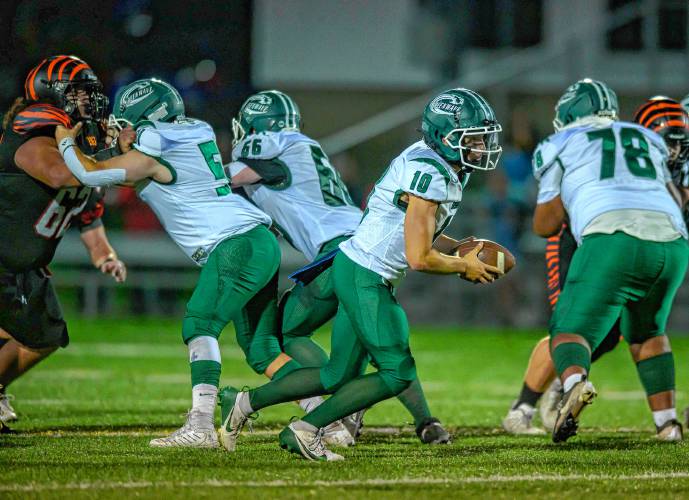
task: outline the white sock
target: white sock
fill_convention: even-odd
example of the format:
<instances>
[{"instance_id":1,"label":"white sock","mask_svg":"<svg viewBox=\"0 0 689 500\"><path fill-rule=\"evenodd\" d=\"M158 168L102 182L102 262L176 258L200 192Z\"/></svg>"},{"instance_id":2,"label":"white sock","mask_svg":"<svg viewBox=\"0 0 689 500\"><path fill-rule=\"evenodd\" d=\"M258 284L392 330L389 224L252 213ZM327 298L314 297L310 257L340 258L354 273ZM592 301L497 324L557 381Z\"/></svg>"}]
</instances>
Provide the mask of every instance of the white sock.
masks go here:
<instances>
[{"instance_id":1,"label":"white sock","mask_svg":"<svg viewBox=\"0 0 689 500\"><path fill-rule=\"evenodd\" d=\"M574 385L583 379L584 375L579 373L568 376L567 378L566 378L563 385L563 389L565 393L569 391Z\"/></svg>"},{"instance_id":2,"label":"white sock","mask_svg":"<svg viewBox=\"0 0 689 500\"><path fill-rule=\"evenodd\" d=\"M677 418L676 408L672 408L670 409L660 410L652 412L654 421L656 426L660 427L669 421Z\"/></svg>"},{"instance_id":3,"label":"white sock","mask_svg":"<svg viewBox=\"0 0 689 500\"><path fill-rule=\"evenodd\" d=\"M303 399L299 401L299 405L304 411L304 412L308 413L312 411L325 401L321 396L314 396L314 397Z\"/></svg>"},{"instance_id":4,"label":"white sock","mask_svg":"<svg viewBox=\"0 0 689 500\"><path fill-rule=\"evenodd\" d=\"M193 401L191 409L200 411L201 413L214 415L217 400L218 388L209 384L197 384L192 389L192 397Z\"/></svg>"},{"instance_id":5,"label":"white sock","mask_svg":"<svg viewBox=\"0 0 689 500\"><path fill-rule=\"evenodd\" d=\"M238 394L237 398L237 402L240 409L244 415L248 416L254 413L254 411L250 403L249 393L244 391L243 391Z\"/></svg>"}]
</instances>

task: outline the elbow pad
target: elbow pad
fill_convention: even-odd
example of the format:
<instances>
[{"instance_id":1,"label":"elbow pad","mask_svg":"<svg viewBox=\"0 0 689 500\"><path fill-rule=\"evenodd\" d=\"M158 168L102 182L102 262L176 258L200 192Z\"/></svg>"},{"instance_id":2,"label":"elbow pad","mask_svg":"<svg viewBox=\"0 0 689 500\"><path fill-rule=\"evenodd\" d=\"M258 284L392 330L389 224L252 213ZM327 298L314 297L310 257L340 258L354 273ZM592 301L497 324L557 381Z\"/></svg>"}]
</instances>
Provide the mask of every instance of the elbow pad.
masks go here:
<instances>
[{"instance_id":1,"label":"elbow pad","mask_svg":"<svg viewBox=\"0 0 689 500\"><path fill-rule=\"evenodd\" d=\"M125 182L126 178L126 169L111 169L95 171L90 172L86 170L77 156L74 150L76 146L73 139L68 137L59 142L58 148L67 166L74 176L84 185L90 187L108 186Z\"/></svg>"}]
</instances>

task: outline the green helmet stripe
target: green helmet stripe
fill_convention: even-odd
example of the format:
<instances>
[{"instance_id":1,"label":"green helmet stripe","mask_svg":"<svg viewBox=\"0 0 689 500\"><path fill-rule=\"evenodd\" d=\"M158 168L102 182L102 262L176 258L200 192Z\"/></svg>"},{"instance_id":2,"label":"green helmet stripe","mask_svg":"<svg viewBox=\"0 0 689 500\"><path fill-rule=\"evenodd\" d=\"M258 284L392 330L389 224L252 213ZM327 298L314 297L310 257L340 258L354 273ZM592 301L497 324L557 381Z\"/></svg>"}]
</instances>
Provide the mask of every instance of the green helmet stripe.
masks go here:
<instances>
[{"instance_id":1,"label":"green helmet stripe","mask_svg":"<svg viewBox=\"0 0 689 500\"><path fill-rule=\"evenodd\" d=\"M600 106L603 110L605 107L605 101L601 87L597 82L593 81L590 82L591 87L595 90L599 100Z\"/></svg>"},{"instance_id":2,"label":"green helmet stripe","mask_svg":"<svg viewBox=\"0 0 689 500\"><path fill-rule=\"evenodd\" d=\"M278 91L269 91L274 95L280 100L283 105L285 112L285 126L286 128L290 127L290 121L289 116L290 118L291 111L290 107L285 95Z\"/></svg>"}]
</instances>

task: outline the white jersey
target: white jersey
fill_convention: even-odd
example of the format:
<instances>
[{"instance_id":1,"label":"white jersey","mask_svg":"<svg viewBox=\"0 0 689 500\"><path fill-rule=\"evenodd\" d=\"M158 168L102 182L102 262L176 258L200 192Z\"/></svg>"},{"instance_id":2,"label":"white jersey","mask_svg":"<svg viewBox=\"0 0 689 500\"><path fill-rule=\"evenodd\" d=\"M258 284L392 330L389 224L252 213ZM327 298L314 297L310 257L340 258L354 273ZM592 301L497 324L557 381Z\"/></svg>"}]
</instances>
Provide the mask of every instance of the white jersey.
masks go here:
<instances>
[{"instance_id":1,"label":"white jersey","mask_svg":"<svg viewBox=\"0 0 689 500\"><path fill-rule=\"evenodd\" d=\"M354 205L346 187L317 142L298 132L292 131L255 133L246 137L235 146L232 154L234 162L230 164L231 175L235 175L247 166L241 160L265 160L269 169L278 171L280 180L244 186L246 193L253 202L273 219L275 225L290 243L311 261L318 254L323 244L337 237L354 233L362 217L362 211Z\"/></svg>"},{"instance_id":2,"label":"white jersey","mask_svg":"<svg viewBox=\"0 0 689 500\"><path fill-rule=\"evenodd\" d=\"M663 213L667 215L675 229L686 238L687 232L679 207L667 190L666 184L672 181L666 165L668 150L661 136L650 130L633 123L623 122L608 122L570 127L550 136L537 147L533 159L534 175L540 182L538 198L539 204L548 202L559 195L568 214L573 235L580 244L585 228L595 219L605 213L620 210L643 210Z\"/></svg>"},{"instance_id":3,"label":"white jersey","mask_svg":"<svg viewBox=\"0 0 689 500\"><path fill-rule=\"evenodd\" d=\"M403 198L404 193L408 193L440 204L436 213L436 228L434 239L438 237L449 224L457 211L468 177L468 173L462 182L449 164L423 142L419 141L410 146L394 159L376 184L368 200L368 205L360 225L352 238L340 245L341 250L353 261L392 282L396 282L404 276L408 265L405 250L404 222L407 205Z\"/></svg>"},{"instance_id":4,"label":"white jersey","mask_svg":"<svg viewBox=\"0 0 689 500\"><path fill-rule=\"evenodd\" d=\"M191 119L183 119L172 123L154 122L142 122L137 128L137 136L133 148L156 159L170 170L173 180L166 184L148 180L137 185L138 194L153 210L167 232L184 253L199 265L203 265L216 245L228 237L246 232L260 224L270 225L270 218L242 197L232 193L223 169L222 161L215 140L215 135L210 125L202 121Z\"/></svg>"}]
</instances>

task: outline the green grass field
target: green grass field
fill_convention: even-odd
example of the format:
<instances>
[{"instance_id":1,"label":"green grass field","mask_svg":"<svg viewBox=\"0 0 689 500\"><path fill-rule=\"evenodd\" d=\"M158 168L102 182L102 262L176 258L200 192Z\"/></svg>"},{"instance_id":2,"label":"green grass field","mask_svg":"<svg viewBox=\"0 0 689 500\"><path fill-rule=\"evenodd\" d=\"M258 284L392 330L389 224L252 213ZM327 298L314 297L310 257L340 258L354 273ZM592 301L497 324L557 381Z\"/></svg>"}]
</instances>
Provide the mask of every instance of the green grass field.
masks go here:
<instances>
[{"instance_id":1,"label":"green grass field","mask_svg":"<svg viewBox=\"0 0 689 500\"><path fill-rule=\"evenodd\" d=\"M500 421L519 388L529 351L540 332L454 331L447 329L412 329L412 341L420 375L435 414L450 427L455 439L450 446L430 447L418 442L403 407L396 401L385 402L366 413L364 433L356 446L344 451L346 462L318 464L301 460L282 451L277 444L277 431L300 409L292 403L263 411L251 434L242 434L236 454L215 450L150 449L147 444L152 437L163 435L180 426L191 401L186 350L180 341L179 320L71 321L72 343L9 388L22 421L12 426L19 433L0 436L0 498L122 498L128 496L177 498L200 497L316 497L413 498L487 495L495 498L534 495L541 497L581 497L585 495L620 497L649 495L671 497L689 496L688 448L684 445L654 443L654 430L633 365L624 345L597 363L591 376L601 396L583 416L581 434L564 445L555 445L547 438L510 437L501 432ZM256 385L263 382L245 364L229 330L221 339L223 350L223 384ZM687 404L689 338L674 339L678 379L678 409ZM324 333L318 337L325 345L328 336Z\"/></svg>"}]
</instances>

